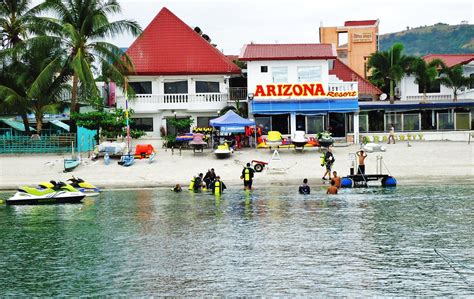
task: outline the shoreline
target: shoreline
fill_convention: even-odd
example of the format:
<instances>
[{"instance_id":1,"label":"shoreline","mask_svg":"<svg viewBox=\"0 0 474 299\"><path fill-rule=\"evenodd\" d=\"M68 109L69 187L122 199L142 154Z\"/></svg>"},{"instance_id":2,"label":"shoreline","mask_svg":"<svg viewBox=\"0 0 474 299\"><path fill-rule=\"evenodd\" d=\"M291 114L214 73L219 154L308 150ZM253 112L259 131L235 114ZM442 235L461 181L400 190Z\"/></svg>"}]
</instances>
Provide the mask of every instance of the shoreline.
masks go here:
<instances>
[{"instance_id":1,"label":"shoreline","mask_svg":"<svg viewBox=\"0 0 474 299\"><path fill-rule=\"evenodd\" d=\"M52 180L65 181L73 175L91 183L104 190L113 189L170 188L179 182L186 190L191 178L201 172L205 173L207 169L214 168L225 184L233 188L237 186L242 187L242 182L239 177L243 166L252 160L270 161L273 153L267 149L258 149L248 148L234 152L229 159L216 159L210 149L195 154L190 150L183 150L181 154L161 148L157 140L139 140L139 143L152 143L156 150L155 160L151 163L146 160L138 160L131 167L124 167L117 164L114 158L109 165L105 165L102 159L92 161L86 157L87 153L82 154L84 162L71 173L63 173L63 159L71 156L67 154L0 155L0 190L7 191L15 190L21 185L36 185L40 182ZM366 162L366 174L376 173L377 155L381 155L386 166L383 173L390 174L397 179L398 185L449 184L474 184L474 143L470 144L457 142L420 142L412 142L411 147L404 143L398 143L394 145L384 145L388 151L381 153L369 153ZM275 161L274 166L286 169L286 173L261 172L255 174L254 188L272 186L299 186L304 178L308 178L310 186L325 186L321 180L324 169L319 165L321 153L318 148L308 148L302 153L289 149L279 150L281 161ZM333 169L342 177L348 175L351 162L348 155L359 150L358 144L344 147L333 147L333 153L336 159Z\"/></svg>"}]
</instances>

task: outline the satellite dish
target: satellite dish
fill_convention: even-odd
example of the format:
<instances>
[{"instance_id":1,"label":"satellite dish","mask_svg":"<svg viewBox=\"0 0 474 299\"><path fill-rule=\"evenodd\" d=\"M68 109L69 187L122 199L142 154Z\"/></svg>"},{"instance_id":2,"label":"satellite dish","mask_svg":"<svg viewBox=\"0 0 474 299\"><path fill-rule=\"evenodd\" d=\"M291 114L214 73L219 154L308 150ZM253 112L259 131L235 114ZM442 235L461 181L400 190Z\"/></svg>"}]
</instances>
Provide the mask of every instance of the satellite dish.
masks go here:
<instances>
[{"instance_id":1,"label":"satellite dish","mask_svg":"<svg viewBox=\"0 0 474 299\"><path fill-rule=\"evenodd\" d=\"M387 94L383 93L379 96L379 98L382 102L383 101L387 99Z\"/></svg>"}]
</instances>

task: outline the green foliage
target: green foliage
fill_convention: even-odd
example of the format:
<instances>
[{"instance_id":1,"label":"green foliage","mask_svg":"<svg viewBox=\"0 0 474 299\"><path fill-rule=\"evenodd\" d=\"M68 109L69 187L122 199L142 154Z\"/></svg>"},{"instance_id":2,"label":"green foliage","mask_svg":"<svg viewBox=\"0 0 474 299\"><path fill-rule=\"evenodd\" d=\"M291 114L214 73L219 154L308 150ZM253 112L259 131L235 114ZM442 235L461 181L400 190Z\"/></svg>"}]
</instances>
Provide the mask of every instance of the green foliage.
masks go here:
<instances>
[{"instance_id":1,"label":"green foliage","mask_svg":"<svg viewBox=\"0 0 474 299\"><path fill-rule=\"evenodd\" d=\"M404 43L407 55L417 55L421 56L433 53L453 54L466 53L470 53L474 52L474 25L463 24L459 25L450 25L440 23L430 26L424 26L394 33L386 34L380 36L380 50L386 51L395 43Z\"/></svg>"},{"instance_id":2,"label":"green foliage","mask_svg":"<svg viewBox=\"0 0 474 299\"><path fill-rule=\"evenodd\" d=\"M462 88L469 87L471 83L474 84L474 78L464 76L464 71L462 65L457 65L452 67L448 67L443 64L442 66L440 79L439 80L442 84L449 88L453 89L453 101L457 101L457 96L459 92Z\"/></svg>"},{"instance_id":3,"label":"green foliage","mask_svg":"<svg viewBox=\"0 0 474 299\"><path fill-rule=\"evenodd\" d=\"M109 112L105 111L94 111L86 113L72 113L72 119L76 121L77 125L92 130L98 130L102 136L113 139L122 136L126 136L126 124L125 111L122 109L116 109ZM138 130L131 130L129 135L133 138L140 138L146 134L144 131ZM133 111L129 111L129 116L133 115ZM132 120L129 121L132 123Z\"/></svg>"},{"instance_id":4,"label":"green foliage","mask_svg":"<svg viewBox=\"0 0 474 299\"><path fill-rule=\"evenodd\" d=\"M193 124L194 120L191 118L171 118L167 119L167 121L168 123L177 129L177 131L181 133L184 130L188 128Z\"/></svg>"},{"instance_id":5,"label":"green foliage","mask_svg":"<svg viewBox=\"0 0 474 299\"><path fill-rule=\"evenodd\" d=\"M424 98L423 102L427 101L426 100L426 94L429 87L436 83L438 75L438 68L444 65L442 61L438 59L434 59L428 63L423 59L418 57L412 60L409 68L408 73L414 75L415 79L415 83L421 87L423 91Z\"/></svg>"},{"instance_id":6,"label":"green foliage","mask_svg":"<svg viewBox=\"0 0 474 299\"><path fill-rule=\"evenodd\" d=\"M167 135L162 137L164 140L164 146L168 148L171 148L175 146L176 144L176 135Z\"/></svg>"}]
</instances>

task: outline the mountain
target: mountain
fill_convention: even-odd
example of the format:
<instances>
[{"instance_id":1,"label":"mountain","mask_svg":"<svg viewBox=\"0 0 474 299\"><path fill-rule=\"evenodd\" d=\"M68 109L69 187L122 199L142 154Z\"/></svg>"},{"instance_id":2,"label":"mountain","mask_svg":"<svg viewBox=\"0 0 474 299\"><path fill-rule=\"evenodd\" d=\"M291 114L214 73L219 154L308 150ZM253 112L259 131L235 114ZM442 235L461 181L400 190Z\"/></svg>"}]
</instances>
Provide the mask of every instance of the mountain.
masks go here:
<instances>
[{"instance_id":1,"label":"mountain","mask_svg":"<svg viewBox=\"0 0 474 299\"><path fill-rule=\"evenodd\" d=\"M450 25L442 23L438 23L434 25L412 28L399 32L380 35L379 39L380 45L380 49L385 51L392 45L397 42L403 43L405 47L405 53L411 55L416 55L421 56L432 53L443 54L474 53L474 25L465 24L455 25Z\"/></svg>"}]
</instances>

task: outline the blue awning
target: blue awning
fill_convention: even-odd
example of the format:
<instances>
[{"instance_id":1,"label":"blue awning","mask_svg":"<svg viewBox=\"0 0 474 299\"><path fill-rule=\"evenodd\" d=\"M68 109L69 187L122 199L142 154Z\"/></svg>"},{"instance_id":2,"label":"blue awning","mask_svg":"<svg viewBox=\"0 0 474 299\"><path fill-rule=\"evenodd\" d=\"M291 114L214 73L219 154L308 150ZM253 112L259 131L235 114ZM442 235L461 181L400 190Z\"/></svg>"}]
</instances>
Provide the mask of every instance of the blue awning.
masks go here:
<instances>
[{"instance_id":1,"label":"blue awning","mask_svg":"<svg viewBox=\"0 0 474 299\"><path fill-rule=\"evenodd\" d=\"M210 120L210 125L214 127L240 127L251 126L255 125L255 121L243 118L230 109L227 113L220 117Z\"/></svg>"},{"instance_id":2,"label":"blue awning","mask_svg":"<svg viewBox=\"0 0 474 299\"><path fill-rule=\"evenodd\" d=\"M359 110L358 99L352 99L350 100L301 100L285 101L281 100L265 101L252 101L252 114L268 114L295 113L302 113L315 114L331 112L341 113L356 112Z\"/></svg>"}]
</instances>

